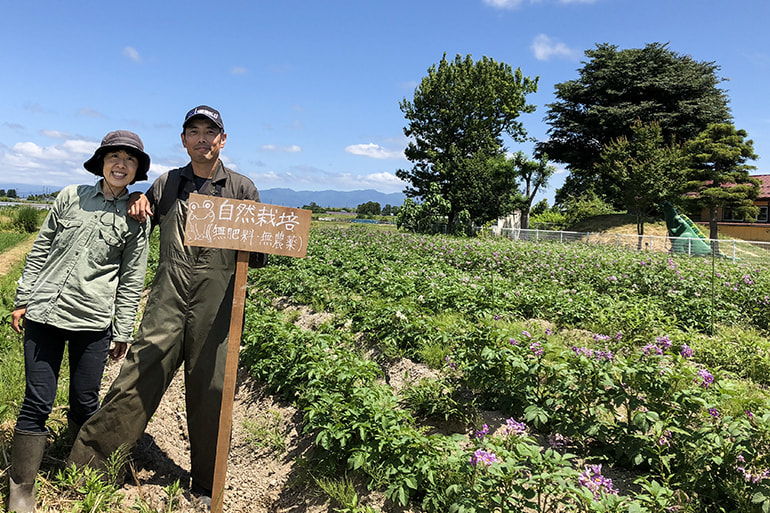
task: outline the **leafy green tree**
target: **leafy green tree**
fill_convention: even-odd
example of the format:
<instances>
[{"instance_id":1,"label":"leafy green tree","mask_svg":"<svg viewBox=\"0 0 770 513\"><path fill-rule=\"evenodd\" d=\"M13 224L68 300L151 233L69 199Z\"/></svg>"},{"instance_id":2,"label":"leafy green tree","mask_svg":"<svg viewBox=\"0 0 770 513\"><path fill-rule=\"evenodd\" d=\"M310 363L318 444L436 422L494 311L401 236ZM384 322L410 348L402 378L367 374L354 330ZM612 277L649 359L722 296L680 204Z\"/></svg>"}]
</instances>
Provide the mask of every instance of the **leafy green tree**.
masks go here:
<instances>
[{"instance_id":1,"label":"leafy green tree","mask_svg":"<svg viewBox=\"0 0 770 513\"><path fill-rule=\"evenodd\" d=\"M521 180L523 188L522 194L523 200L521 210L522 214L521 221L521 226L524 230L529 228L529 217L534 199L539 190L547 185L548 181L555 171L555 167L549 164L547 156L543 155L537 160L528 159L523 152L517 152L511 160L513 165L516 170L517 177Z\"/></svg>"},{"instance_id":2,"label":"leafy green tree","mask_svg":"<svg viewBox=\"0 0 770 513\"><path fill-rule=\"evenodd\" d=\"M356 210L358 216L371 216L380 215L381 211L381 207L379 203L370 201L359 205Z\"/></svg>"},{"instance_id":3,"label":"leafy green tree","mask_svg":"<svg viewBox=\"0 0 770 513\"><path fill-rule=\"evenodd\" d=\"M630 214L634 215L641 246L641 237L644 233L644 220L656 210L664 200L676 204L681 203L680 198L686 180L684 163L680 146L665 144L659 122L644 124L639 120L633 127L630 137L622 136L608 144L600 156L600 161L596 167L601 173L615 181L620 189L620 198Z\"/></svg>"},{"instance_id":4,"label":"leafy green tree","mask_svg":"<svg viewBox=\"0 0 770 513\"><path fill-rule=\"evenodd\" d=\"M427 232L433 230L436 225L446 225L450 208L449 201L441 195L439 184L433 184L426 198L422 203L418 204L411 198L407 197L402 205L398 210L396 221L397 227L416 232Z\"/></svg>"},{"instance_id":5,"label":"leafy green tree","mask_svg":"<svg viewBox=\"0 0 770 513\"><path fill-rule=\"evenodd\" d=\"M747 132L728 123L710 124L703 132L685 145L685 150L692 164L688 170L690 180L685 188L695 193L693 204L700 209L708 209L710 213L709 220L710 238L716 240L718 235L718 208L729 208L739 215L749 220L755 220L759 209L753 204L760 191L760 181L749 176L749 171L757 168L746 161L758 159L753 149L753 140L746 140Z\"/></svg>"},{"instance_id":6,"label":"leafy green tree","mask_svg":"<svg viewBox=\"0 0 770 513\"><path fill-rule=\"evenodd\" d=\"M543 199L530 208L530 215L533 216L539 215L551 210L547 199Z\"/></svg>"},{"instance_id":7,"label":"leafy green tree","mask_svg":"<svg viewBox=\"0 0 770 513\"><path fill-rule=\"evenodd\" d=\"M9 189L7 192L7 197L10 198L18 198L17 191L14 189Z\"/></svg>"},{"instance_id":8,"label":"leafy green tree","mask_svg":"<svg viewBox=\"0 0 770 513\"><path fill-rule=\"evenodd\" d=\"M405 98L399 105L408 123L404 130L405 135L412 139L405 150L405 156L415 165L409 170L398 169L397 176L409 184L404 191L409 198L425 198L430 193L432 184L438 184L441 195L450 202L449 219L453 222L459 220L459 213L466 209L477 222L489 215L483 204L494 203L495 198L488 195L500 185L483 183L489 175L475 175L467 168L474 165L476 170L487 159L504 154L503 134L517 141L523 141L527 133L518 119L521 113L534 112L534 106L526 103L525 96L537 91L537 80L524 76L520 70L486 57L475 62L469 54L464 58L458 55L451 61L444 55L438 66L432 65L416 90L412 102Z\"/></svg>"},{"instance_id":9,"label":"leafy green tree","mask_svg":"<svg viewBox=\"0 0 770 513\"><path fill-rule=\"evenodd\" d=\"M629 137L637 120L647 123L659 122L664 141L683 142L693 138L710 124L726 122L731 119L725 91L717 87L721 79L716 76L720 68L712 62L699 62L686 55L680 55L668 49L667 44L651 43L643 48L620 50L615 45L601 44L585 52L587 59L579 71L579 78L555 85L557 101L547 105L546 121L550 126L548 140L537 144L536 153L547 154L552 161L565 163L570 173L562 188L557 191L556 204L563 204L569 197L578 197L590 191L620 207L619 186L613 178L598 172L594 165L607 144L623 136Z\"/></svg>"},{"instance_id":10,"label":"leafy green tree","mask_svg":"<svg viewBox=\"0 0 770 513\"><path fill-rule=\"evenodd\" d=\"M454 215L450 217L454 223L465 224L481 224L507 214L518 208L524 202L518 189L516 169L514 163L508 161L504 155L487 156L482 153L478 153L462 160L455 175L453 187L445 195L451 207L456 209ZM460 214L465 213L462 220ZM481 197L486 200L480 202Z\"/></svg>"},{"instance_id":11,"label":"leafy green tree","mask_svg":"<svg viewBox=\"0 0 770 513\"><path fill-rule=\"evenodd\" d=\"M327 209L324 208L318 205L314 202L312 202L308 205L305 205L301 208L307 210L311 210L311 212L315 214L320 213L324 213Z\"/></svg>"},{"instance_id":12,"label":"leafy green tree","mask_svg":"<svg viewBox=\"0 0 770 513\"><path fill-rule=\"evenodd\" d=\"M0 189L0 197L5 197L7 196L6 191L5 189Z\"/></svg>"},{"instance_id":13,"label":"leafy green tree","mask_svg":"<svg viewBox=\"0 0 770 513\"><path fill-rule=\"evenodd\" d=\"M568 229L573 227L580 222L588 218L601 215L614 214L615 210L612 206L604 201L591 191L578 197L570 197L564 204L564 224Z\"/></svg>"}]
</instances>

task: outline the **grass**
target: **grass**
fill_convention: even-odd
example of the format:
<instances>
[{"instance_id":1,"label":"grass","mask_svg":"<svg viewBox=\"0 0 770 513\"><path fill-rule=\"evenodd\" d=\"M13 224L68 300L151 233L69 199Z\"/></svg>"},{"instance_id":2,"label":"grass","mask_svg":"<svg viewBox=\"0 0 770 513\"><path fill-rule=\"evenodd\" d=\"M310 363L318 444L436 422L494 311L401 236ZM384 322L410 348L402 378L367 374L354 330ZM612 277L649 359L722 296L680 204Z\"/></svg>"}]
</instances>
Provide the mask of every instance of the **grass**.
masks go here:
<instances>
[{"instance_id":1,"label":"grass","mask_svg":"<svg viewBox=\"0 0 770 513\"><path fill-rule=\"evenodd\" d=\"M281 453L286 451L286 436L281 428L284 424L281 414L277 411L272 410L253 419L245 419L243 422L243 427L248 434L246 441L254 447L259 447L266 448L272 451Z\"/></svg>"},{"instance_id":2,"label":"grass","mask_svg":"<svg viewBox=\"0 0 770 513\"><path fill-rule=\"evenodd\" d=\"M30 236L28 233L8 232L0 232L0 253L1 253L15 246L19 243L25 240Z\"/></svg>"}]
</instances>

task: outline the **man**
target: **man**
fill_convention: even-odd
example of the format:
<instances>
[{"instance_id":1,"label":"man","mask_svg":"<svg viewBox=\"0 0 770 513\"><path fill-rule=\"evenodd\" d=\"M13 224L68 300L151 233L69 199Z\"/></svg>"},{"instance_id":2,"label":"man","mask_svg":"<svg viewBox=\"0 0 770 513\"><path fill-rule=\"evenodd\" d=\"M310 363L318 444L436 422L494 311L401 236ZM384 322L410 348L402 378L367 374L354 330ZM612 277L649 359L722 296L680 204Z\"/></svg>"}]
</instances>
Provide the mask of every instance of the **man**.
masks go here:
<instances>
[{"instance_id":1,"label":"man","mask_svg":"<svg viewBox=\"0 0 770 513\"><path fill-rule=\"evenodd\" d=\"M184 167L169 171L156 180L145 196L141 195L129 208L129 215L141 220L149 214L153 227L160 226L160 258L152 288L138 332L119 374L105 397L101 408L82 428L70 455L69 462L103 469L107 458L122 446L128 449L134 448L178 368L184 363L187 419L191 450L192 492L210 505L228 337L232 305L237 251L184 246L184 234L188 197L192 192L241 200L259 201L259 194L251 180L225 167L219 157L227 138L219 111L203 105L190 110L185 117L181 139L192 161ZM252 268L266 265L267 255L253 252L249 258Z\"/></svg>"}]
</instances>

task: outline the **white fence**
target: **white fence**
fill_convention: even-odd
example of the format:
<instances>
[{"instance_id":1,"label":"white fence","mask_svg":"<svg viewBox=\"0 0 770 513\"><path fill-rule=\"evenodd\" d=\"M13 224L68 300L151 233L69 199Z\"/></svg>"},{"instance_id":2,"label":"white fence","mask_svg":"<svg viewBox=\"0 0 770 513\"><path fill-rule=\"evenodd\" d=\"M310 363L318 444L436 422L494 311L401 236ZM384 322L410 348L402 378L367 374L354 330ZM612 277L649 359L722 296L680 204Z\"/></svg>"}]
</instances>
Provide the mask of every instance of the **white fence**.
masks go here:
<instances>
[{"instance_id":1,"label":"white fence","mask_svg":"<svg viewBox=\"0 0 770 513\"><path fill-rule=\"evenodd\" d=\"M558 231L506 228L499 231L499 235L514 240L537 242L603 244L632 250L662 252L685 254L693 256L717 256L735 261L746 262L755 262L765 264L770 263L770 243L765 242L724 239L717 240L696 238L683 238L664 236L625 234L615 234L595 232L580 232Z\"/></svg>"}]
</instances>

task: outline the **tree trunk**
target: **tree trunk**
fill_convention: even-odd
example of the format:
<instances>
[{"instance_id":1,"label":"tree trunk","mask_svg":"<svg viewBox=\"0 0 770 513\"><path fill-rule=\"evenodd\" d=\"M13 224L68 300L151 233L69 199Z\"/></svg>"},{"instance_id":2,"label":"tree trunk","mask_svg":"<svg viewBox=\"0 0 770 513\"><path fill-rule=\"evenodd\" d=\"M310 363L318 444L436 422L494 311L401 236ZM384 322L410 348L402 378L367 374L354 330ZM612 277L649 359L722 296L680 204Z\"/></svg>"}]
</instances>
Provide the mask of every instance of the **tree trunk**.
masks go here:
<instances>
[{"instance_id":1,"label":"tree trunk","mask_svg":"<svg viewBox=\"0 0 770 513\"><path fill-rule=\"evenodd\" d=\"M718 242L718 208L713 206L710 210L709 229L709 237L711 240L712 255L716 255L719 251Z\"/></svg>"}]
</instances>

